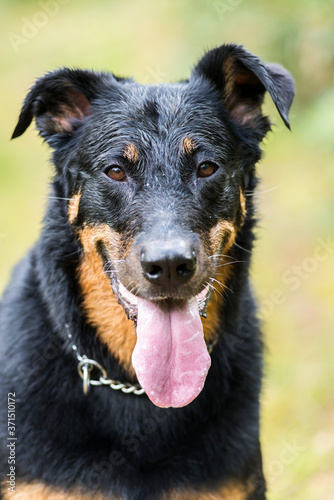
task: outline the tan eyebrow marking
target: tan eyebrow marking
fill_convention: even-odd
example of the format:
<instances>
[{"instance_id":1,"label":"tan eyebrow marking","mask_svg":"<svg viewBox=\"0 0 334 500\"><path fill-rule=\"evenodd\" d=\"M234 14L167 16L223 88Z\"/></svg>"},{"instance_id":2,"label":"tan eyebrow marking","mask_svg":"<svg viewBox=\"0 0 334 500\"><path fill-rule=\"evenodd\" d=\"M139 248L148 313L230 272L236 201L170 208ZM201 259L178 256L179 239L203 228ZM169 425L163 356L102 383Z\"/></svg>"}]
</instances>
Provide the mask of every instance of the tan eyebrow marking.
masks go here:
<instances>
[{"instance_id":1,"label":"tan eyebrow marking","mask_svg":"<svg viewBox=\"0 0 334 500\"><path fill-rule=\"evenodd\" d=\"M196 148L196 144L194 140L188 137L185 137L182 144L182 152L186 154L190 154L194 152Z\"/></svg>"},{"instance_id":2,"label":"tan eyebrow marking","mask_svg":"<svg viewBox=\"0 0 334 500\"><path fill-rule=\"evenodd\" d=\"M138 151L136 147L133 143L130 143L124 148L123 155L127 160L131 162L135 162L138 161L139 157L139 155Z\"/></svg>"}]
</instances>

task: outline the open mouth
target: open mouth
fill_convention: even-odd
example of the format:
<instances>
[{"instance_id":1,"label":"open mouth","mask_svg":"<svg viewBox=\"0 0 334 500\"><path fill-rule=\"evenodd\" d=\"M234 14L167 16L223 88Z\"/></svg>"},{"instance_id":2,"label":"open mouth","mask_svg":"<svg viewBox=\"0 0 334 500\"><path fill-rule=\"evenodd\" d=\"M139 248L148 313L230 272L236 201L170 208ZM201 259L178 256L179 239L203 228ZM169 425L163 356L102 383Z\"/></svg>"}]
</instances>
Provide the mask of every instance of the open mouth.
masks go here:
<instances>
[{"instance_id":1,"label":"open mouth","mask_svg":"<svg viewBox=\"0 0 334 500\"><path fill-rule=\"evenodd\" d=\"M114 273L111 278L111 282L114 294L118 301L118 302L123 308L128 318L137 324L138 308L138 297L130 292L116 277ZM207 310L211 299L212 286L210 282L199 294L195 296L197 301L199 314L206 319ZM163 301L160 301L162 305L168 306L168 302L171 306L173 303L181 305L183 301L179 300L167 299Z\"/></svg>"},{"instance_id":2,"label":"open mouth","mask_svg":"<svg viewBox=\"0 0 334 500\"><path fill-rule=\"evenodd\" d=\"M170 299L158 301L144 299L133 294L116 278L115 273L112 273L111 281L113 288L114 294L129 318L136 323L137 342L132 355L132 363L139 382L152 402L156 405L162 407L182 407L193 401L203 389L207 373L211 364L211 358L205 341L201 316L205 317L211 296L211 282L199 294L189 299L179 300Z\"/></svg>"}]
</instances>

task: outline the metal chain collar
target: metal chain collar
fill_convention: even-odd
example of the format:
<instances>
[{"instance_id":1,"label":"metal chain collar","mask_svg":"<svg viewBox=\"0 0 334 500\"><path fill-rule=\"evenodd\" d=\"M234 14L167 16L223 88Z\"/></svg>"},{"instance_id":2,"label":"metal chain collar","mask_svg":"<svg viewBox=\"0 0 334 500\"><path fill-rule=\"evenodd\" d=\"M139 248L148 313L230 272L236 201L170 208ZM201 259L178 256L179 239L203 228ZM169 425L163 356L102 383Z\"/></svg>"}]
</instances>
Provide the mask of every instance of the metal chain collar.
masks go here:
<instances>
[{"instance_id":1,"label":"metal chain collar","mask_svg":"<svg viewBox=\"0 0 334 500\"><path fill-rule=\"evenodd\" d=\"M132 384L128 382L124 383L118 380L109 379L106 370L96 361L87 357L86 355L81 355L78 350L77 346L72 341L72 335L69 331L69 324L65 324L67 336L71 343L71 347L77 357L78 363L77 367L79 376L83 381L83 391L84 395L87 395L91 386L109 386L112 390L120 391L126 394L133 394L137 396L145 394L145 390L138 384ZM100 375L98 379L92 379L91 374L94 368L100 371ZM213 342L207 345L209 354L211 354L214 347L217 341L216 337Z\"/></svg>"},{"instance_id":2,"label":"metal chain collar","mask_svg":"<svg viewBox=\"0 0 334 500\"><path fill-rule=\"evenodd\" d=\"M127 382L123 383L117 380L109 379L106 370L96 361L80 354L76 345L72 343L72 335L69 331L69 325L65 324L68 338L72 344L71 347L77 357L78 363L77 369L79 375L83 381L83 391L86 396L89 391L90 385L95 386L109 386L112 390L120 391L126 394L132 393L137 396L143 395L146 391L138 384L132 384ZM100 375L98 379L92 379L91 373L94 368L100 371Z\"/></svg>"}]
</instances>

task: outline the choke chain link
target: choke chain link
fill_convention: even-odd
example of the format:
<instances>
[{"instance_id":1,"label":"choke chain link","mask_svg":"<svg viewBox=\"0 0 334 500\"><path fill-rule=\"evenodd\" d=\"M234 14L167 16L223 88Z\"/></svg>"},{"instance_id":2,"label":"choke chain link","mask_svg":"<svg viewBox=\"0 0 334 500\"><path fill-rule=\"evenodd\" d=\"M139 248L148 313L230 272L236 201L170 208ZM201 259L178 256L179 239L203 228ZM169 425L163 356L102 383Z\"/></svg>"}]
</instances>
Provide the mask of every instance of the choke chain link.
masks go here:
<instances>
[{"instance_id":1,"label":"choke chain link","mask_svg":"<svg viewBox=\"0 0 334 500\"><path fill-rule=\"evenodd\" d=\"M132 384L128 382L124 383L118 380L109 379L106 370L96 361L87 357L86 355L82 355L78 352L78 348L72 341L72 335L69 331L69 325L65 324L68 338L71 343L71 347L77 357L78 363L78 373L83 381L83 391L86 396L88 394L90 386L109 386L112 390L120 391L126 394L130 394L132 393L137 396L145 394L145 390L138 384ZM100 371L101 374L98 379L91 379L91 373L94 368Z\"/></svg>"}]
</instances>

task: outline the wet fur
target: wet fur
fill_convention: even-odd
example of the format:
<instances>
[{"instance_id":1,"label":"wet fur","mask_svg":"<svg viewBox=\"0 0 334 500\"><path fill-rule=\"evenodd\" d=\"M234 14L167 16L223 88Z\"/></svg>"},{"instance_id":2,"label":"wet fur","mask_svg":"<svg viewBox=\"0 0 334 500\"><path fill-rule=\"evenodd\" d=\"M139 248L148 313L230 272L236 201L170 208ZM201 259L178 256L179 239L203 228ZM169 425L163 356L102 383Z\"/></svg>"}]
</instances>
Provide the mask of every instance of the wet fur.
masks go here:
<instances>
[{"instance_id":1,"label":"wet fur","mask_svg":"<svg viewBox=\"0 0 334 500\"><path fill-rule=\"evenodd\" d=\"M265 91L269 92L286 124L293 95L293 81L285 70L275 65L264 65L240 46L226 45L207 53L193 71L189 81L168 85L144 86L106 74L64 69L48 74L36 82L25 102L13 137L21 135L34 117L41 135L54 150L55 175L51 187L50 200L39 240L15 270L10 284L3 296L0 312L1 352L1 435L3 444L7 435L5 403L8 392L16 392L16 423L18 431L16 475L18 493L20 482L29 491L61 491L59 498L72 498L73 490L89 497L129 500L232 498L264 500L266 487L263 477L259 439L259 399L262 375L262 339L249 278L249 269L255 219L252 195L257 183L255 165L261 155L259 144L270 127L269 119L262 115L261 106ZM106 319L94 313L93 283L97 269L103 269L102 255L89 247L87 236L107 226L117 237L109 250L120 262L116 267L121 280L128 286L136 272L136 292L147 298L153 293L138 269L138 247L140 238L166 237L179 229L197 237L199 270L193 281L179 292L183 298L199 293L213 272L224 287L217 286L207 320L217 339L204 389L192 403L181 409L158 409L144 396L125 395L106 388L93 388L86 398L83 394L75 357L67 338L65 324L69 325L77 349L102 363L111 378L135 382L135 376L114 341L110 346L98 329ZM213 158L221 167L211 179L195 180L196 166L200 158ZM103 170L116 159L127 171L132 183L111 183ZM7 450L2 447L1 462L2 479L8 471ZM208 256L221 252L226 256L215 266ZM108 286L97 283L97 296L106 295ZM108 322L113 313L108 304L104 307Z\"/></svg>"}]
</instances>

